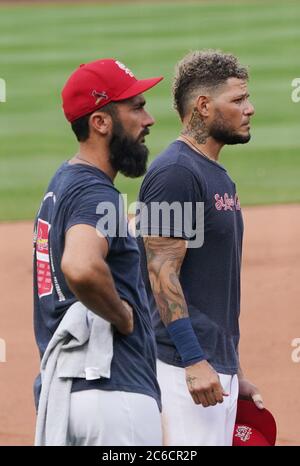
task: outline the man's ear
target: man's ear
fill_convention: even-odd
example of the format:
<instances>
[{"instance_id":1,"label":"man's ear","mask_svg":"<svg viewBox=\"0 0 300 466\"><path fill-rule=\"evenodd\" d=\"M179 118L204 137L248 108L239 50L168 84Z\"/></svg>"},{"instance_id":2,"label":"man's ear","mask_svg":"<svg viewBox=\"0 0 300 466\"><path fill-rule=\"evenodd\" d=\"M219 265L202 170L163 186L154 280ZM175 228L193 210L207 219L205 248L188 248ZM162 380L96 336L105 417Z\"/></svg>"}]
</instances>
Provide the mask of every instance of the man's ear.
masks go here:
<instances>
[{"instance_id":1,"label":"man's ear","mask_svg":"<svg viewBox=\"0 0 300 466\"><path fill-rule=\"evenodd\" d=\"M207 118L209 116L211 104L211 99L209 96L203 95L199 95L201 96L198 96L195 107L196 107L199 113L203 118Z\"/></svg>"},{"instance_id":2,"label":"man's ear","mask_svg":"<svg viewBox=\"0 0 300 466\"><path fill-rule=\"evenodd\" d=\"M105 136L111 132L112 126L112 118L109 114L105 112L97 111L92 114L89 121L90 129L99 133L104 136Z\"/></svg>"}]
</instances>

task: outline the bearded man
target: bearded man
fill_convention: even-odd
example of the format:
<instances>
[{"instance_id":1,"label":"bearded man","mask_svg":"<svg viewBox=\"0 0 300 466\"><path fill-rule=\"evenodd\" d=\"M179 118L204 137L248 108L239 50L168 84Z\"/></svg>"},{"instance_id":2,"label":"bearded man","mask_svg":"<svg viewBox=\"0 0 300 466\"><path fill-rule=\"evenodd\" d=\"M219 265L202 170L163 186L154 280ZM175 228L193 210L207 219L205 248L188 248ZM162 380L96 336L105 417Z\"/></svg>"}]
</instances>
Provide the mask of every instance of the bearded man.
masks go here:
<instances>
[{"instance_id":1,"label":"bearded man","mask_svg":"<svg viewBox=\"0 0 300 466\"><path fill-rule=\"evenodd\" d=\"M156 377L155 340L144 286L141 275L139 250L135 238L128 234L127 221L120 194L113 183L118 171L131 178L145 174L148 154L144 141L154 120L145 109L144 92L157 84L162 78L138 80L124 64L112 59L104 59L81 65L70 77L62 90L63 110L79 142L79 151L58 169L48 187L35 220L34 245L34 317L35 335L41 358L41 376L36 379L35 395L38 412L36 435L36 445L161 445L160 392Z\"/></svg>"},{"instance_id":2,"label":"bearded man","mask_svg":"<svg viewBox=\"0 0 300 466\"><path fill-rule=\"evenodd\" d=\"M250 139L250 119L254 113L247 88L248 70L239 64L236 57L216 51L195 51L187 55L178 63L173 86L174 102L182 123L181 136L151 163L141 188L139 198L141 211L151 213L151 220L143 213L140 230L144 238L139 243L143 257L143 274L150 303L158 348L158 379L162 393L165 445L231 445L235 421L238 397L251 398L259 410L263 407L262 399L257 388L244 377L239 360L240 271L242 251L243 219L235 185L226 170L219 162L220 150L226 145L247 143ZM172 210L168 225L162 208L163 204ZM159 204L162 215L153 216ZM204 241L198 240L204 231ZM200 215L202 207L204 224Z\"/></svg>"}]
</instances>

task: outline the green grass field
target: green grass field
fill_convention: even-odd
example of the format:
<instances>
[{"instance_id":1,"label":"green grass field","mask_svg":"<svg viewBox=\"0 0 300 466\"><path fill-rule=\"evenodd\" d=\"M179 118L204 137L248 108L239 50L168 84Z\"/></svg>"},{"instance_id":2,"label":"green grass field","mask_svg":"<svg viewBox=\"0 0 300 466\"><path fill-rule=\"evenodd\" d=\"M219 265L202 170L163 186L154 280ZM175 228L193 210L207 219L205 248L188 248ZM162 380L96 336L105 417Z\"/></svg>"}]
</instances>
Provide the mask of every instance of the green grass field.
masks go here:
<instances>
[{"instance_id":1,"label":"green grass field","mask_svg":"<svg viewBox=\"0 0 300 466\"><path fill-rule=\"evenodd\" d=\"M115 57L126 63L140 78L164 74L165 78L162 84L147 93L148 108L157 120L147 141L153 157L177 136L179 127L178 118L172 108L170 86L175 63L191 49L218 48L238 54L242 63L250 66L251 79L249 84L252 101L256 108L256 116L253 120L251 141L248 145L227 147L220 161L236 181L242 204L300 202L300 103L296 104L291 101L291 81L300 75L300 3L288 1L208 2L193 3L115 4L19 6L0 6L0 77L7 82L7 102L0 105L0 220L28 219L33 217L49 179L58 165L76 152L76 141L63 116L60 106L60 91L67 77L78 64L103 57ZM121 191L128 193L130 202L135 199L141 179L132 181L118 176L116 184Z\"/></svg>"}]
</instances>

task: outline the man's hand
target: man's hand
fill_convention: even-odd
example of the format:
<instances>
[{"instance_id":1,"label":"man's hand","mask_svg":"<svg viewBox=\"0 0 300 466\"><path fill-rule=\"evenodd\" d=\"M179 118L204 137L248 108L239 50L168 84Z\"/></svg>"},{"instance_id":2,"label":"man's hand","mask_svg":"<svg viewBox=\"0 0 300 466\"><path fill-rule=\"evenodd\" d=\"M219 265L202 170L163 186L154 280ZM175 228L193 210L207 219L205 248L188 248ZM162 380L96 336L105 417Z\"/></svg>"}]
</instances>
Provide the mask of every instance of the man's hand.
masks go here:
<instances>
[{"instance_id":1,"label":"man's hand","mask_svg":"<svg viewBox=\"0 0 300 466\"><path fill-rule=\"evenodd\" d=\"M208 362L204 360L195 364L185 368L186 374L186 380L189 391L196 405L201 403L203 407L213 406L223 402L223 396L229 396L225 393L221 384L217 373Z\"/></svg>"},{"instance_id":2,"label":"man's hand","mask_svg":"<svg viewBox=\"0 0 300 466\"><path fill-rule=\"evenodd\" d=\"M244 377L239 377L239 398L241 399L252 400L259 409L263 409L264 408L262 396L261 395L258 388Z\"/></svg>"}]
</instances>

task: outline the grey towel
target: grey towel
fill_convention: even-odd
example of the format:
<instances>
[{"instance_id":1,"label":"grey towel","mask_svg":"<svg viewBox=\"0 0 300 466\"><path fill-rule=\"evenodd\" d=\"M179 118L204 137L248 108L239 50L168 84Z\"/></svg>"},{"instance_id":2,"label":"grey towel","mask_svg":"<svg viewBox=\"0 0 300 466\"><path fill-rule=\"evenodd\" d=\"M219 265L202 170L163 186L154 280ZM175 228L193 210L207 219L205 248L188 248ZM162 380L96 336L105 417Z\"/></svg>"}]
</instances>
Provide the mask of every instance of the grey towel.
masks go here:
<instances>
[{"instance_id":1,"label":"grey towel","mask_svg":"<svg viewBox=\"0 0 300 466\"><path fill-rule=\"evenodd\" d=\"M54 445L68 445L68 425L70 398L73 378L83 378L87 380L98 379L102 377L110 378L110 369L113 352L113 340L111 324L90 311L81 302L76 302L69 308L48 345L41 362L41 371L42 385L37 416L35 442L35 446Z\"/></svg>"}]
</instances>

